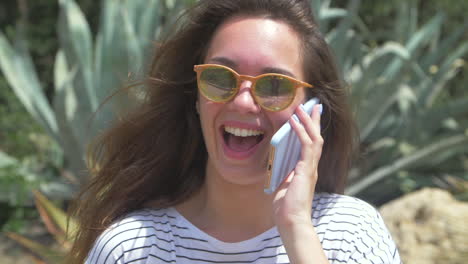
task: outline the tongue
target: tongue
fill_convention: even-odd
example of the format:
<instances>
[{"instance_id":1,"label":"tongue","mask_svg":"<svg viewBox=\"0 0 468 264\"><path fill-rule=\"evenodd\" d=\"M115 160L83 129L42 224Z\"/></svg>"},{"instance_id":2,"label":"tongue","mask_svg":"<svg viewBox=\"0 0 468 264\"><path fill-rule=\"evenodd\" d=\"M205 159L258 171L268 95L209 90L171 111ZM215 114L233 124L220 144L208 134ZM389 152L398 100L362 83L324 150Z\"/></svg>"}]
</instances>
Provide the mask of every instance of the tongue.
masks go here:
<instances>
[{"instance_id":1,"label":"tongue","mask_svg":"<svg viewBox=\"0 0 468 264\"><path fill-rule=\"evenodd\" d=\"M227 140L227 144L232 150L240 152L249 150L250 149L257 144L257 136L242 137L236 136L229 134Z\"/></svg>"}]
</instances>

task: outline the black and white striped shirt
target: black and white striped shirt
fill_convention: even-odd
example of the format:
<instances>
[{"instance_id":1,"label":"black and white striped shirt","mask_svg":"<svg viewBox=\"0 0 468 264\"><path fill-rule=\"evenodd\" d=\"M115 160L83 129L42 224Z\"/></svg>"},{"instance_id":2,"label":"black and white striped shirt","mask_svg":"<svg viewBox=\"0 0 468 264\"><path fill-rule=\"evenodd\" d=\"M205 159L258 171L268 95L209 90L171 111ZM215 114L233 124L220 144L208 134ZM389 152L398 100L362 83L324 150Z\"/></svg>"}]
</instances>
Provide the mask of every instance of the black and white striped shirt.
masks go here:
<instances>
[{"instance_id":1,"label":"black and white striped shirt","mask_svg":"<svg viewBox=\"0 0 468 264\"><path fill-rule=\"evenodd\" d=\"M166 209L146 209L133 212L112 225L98 237L86 260L87 264L108 264L179 263L220 263L241 264L254 263L258 264L269 263L290 263L276 226L269 230L251 239L235 243L229 243L218 240L205 233L193 225L173 208ZM314 196L313 207L313 223L326 255L330 263L354 263L365 264L390 263L401 264L400 258L396 247L377 210L368 204L359 199L347 196L327 193L319 193ZM314 257L310 256L312 264Z\"/></svg>"}]
</instances>

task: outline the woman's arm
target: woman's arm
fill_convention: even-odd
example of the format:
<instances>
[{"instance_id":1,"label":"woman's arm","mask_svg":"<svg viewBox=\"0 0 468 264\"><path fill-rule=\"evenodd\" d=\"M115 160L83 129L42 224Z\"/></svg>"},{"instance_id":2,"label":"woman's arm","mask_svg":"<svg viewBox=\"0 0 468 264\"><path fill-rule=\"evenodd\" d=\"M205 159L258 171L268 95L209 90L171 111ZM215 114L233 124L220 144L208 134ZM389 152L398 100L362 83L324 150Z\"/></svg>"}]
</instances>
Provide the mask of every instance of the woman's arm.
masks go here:
<instances>
[{"instance_id":1,"label":"woman's arm","mask_svg":"<svg viewBox=\"0 0 468 264\"><path fill-rule=\"evenodd\" d=\"M323 144L323 140L320 134L320 106L315 106L310 118L300 107L296 110L296 114L301 121L302 125L291 118L290 121L291 125L297 134L302 144L301 157L295 169L282 184L275 195L274 204L274 218L290 261L295 264L312 263L329 263L325 255L312 222L312 205L318 174L317 170Z\"/></svg>"},{"instance_id":2,"label":"woman's arm","mask_svg":"<svg viewBox=\"0 0 468 264\"><path fill-rule=\"evenodd\" d=\"M310 223L298 224L294 224L288 227L284 227L278 228L287 253L291 263L298 264L308 263L327 264L329 263L327 258L324 253L323 249L314 227L310 221Z\"/></svg>"}]
</instances>

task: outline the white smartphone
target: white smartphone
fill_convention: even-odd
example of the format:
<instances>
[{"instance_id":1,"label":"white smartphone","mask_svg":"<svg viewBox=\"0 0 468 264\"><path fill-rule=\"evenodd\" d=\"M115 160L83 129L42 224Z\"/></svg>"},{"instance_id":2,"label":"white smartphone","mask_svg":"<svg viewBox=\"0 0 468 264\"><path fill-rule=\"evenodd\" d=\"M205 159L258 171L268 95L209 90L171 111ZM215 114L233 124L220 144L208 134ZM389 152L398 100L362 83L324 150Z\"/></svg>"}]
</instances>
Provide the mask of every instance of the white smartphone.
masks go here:
<instances>
[{"instance_id":1,"label":"white smartphone","mask_svg":"<svg viewBox=\"0 0 468 264\"><path fill-rule=\"evenodd\" d=\"M268 194L274 193L284 179L295 167L300 157L301 145L298 137L288 121L273 135L273 136L270 142L270 151L267 170L267 178L265 184L264 192ZM303 109L310 115L314 106L320 102L317 98L312 98L303 105ZM293 118L300 123L300 121L294 113Z\"/></svg>"}]
</instances>

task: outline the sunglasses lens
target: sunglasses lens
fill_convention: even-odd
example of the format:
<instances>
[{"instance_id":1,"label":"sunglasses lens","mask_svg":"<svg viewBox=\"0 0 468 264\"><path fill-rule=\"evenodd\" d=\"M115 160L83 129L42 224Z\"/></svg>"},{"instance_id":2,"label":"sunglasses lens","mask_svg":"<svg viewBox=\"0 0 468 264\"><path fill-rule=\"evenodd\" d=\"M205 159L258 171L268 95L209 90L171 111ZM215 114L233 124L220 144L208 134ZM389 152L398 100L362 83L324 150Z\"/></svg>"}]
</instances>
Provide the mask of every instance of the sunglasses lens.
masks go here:
<instances>
[{"instance_id":1,"label":"sunglasses lens","mask_svg":"<svg viewBox=\"0 0 468 264\"><path fill-rule=\"evenodd\" d=\"M267 109L273 111L277 111L282 110L289 106L293 99L295 94L294 91L295 90L294 83L287 79L279 76L266 76L256 81L256 96L258 103Z\"/></svg>"},{"instance_id":2,"label":"sunglasses lens","mask_svg":"<svg viewBox=\"0 0 468 264\"><path fill-rule=\"evenodd\" d=\"M199 88L202 94L209 99L216 102L221 102L229 100L235 92L236 88L236 79L233 73L226 69L213 67L211 68L207 68L202 71L199 77Z\"/></svg>"}]
</instances>

